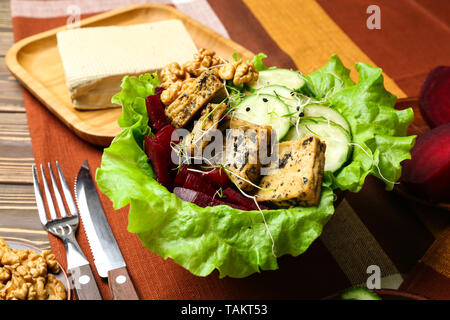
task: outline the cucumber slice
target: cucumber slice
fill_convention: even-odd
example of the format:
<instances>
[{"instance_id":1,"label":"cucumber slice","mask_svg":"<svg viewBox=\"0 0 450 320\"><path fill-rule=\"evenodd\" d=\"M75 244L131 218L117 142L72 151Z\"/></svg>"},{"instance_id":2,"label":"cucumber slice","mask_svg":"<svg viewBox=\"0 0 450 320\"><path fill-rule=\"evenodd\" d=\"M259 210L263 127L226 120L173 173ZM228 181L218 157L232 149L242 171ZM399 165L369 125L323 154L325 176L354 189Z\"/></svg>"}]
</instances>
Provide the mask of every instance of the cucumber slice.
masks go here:
<instances>
[{"instance_id":1,"label":"cucumber slice","mask_svg":"<svg viewBox=\"0 0 450 320\"><path fill-rule=\"evenodd\" d=\"M339 169L347 160L351 151L351 134L339 125L331 121L328 121L321 118L305 118L307 117L301 119L297 127L292 127L287 135L285 140L297 140L305 137L314 135L316 136L326 143L325 162L324 170L333 172Z\"/></svg>"},{"instance_id":2,"label":"cucumber slice","mask_svg":"<svg viewBox=\"0 0 450 320\"><path fill-rule=\"evenodd\" d=\"M298 107L304 104L307 98L303 96L299 95L291 89L285 86L277 85L270 85L268 86L264 86L257 90L256 94L268 94L276 96L286 104L287 104L289 108L289 112L292 114L298 114L297 106Z\"/></svg>"},{"instance_id":3,"label":"cucumber slice","mask_svg":"<svg viewBox=\"0 0 450 320\"><path fill-rule=\"evenodd\" d=\"M258 80L249 84L249 87L254 90L260 89L265 86L274 85L280 85L285 86L292 90L298 90L305 85L305 81L299 72L292 70L288 69L272 68L269 69L260 71L259 72Z\"/></svg>"},{"instance_id":4,"label":"cucumber slice","mask_svg":"<svg viewBox=\"0 0 450 320\"><path fill-rule=\"evenodd\" d=\"M359 288L353 288L345 291L341 293L341 299L344 300L381 300L381 298L375 293L367 289L362 287L357 287Z\"/></svg>"},{"instance_id":5,"label":"cucumber slice","mask_svg":"<svg viewBox=\"0 0 450 320\"><path fill-rule=\"evenodd\" d=\"M317 104L310 104L305 107L303 111L305 117L322 117L327 120L329 120L339 125L349 132L350 132L350 128L347 121L340 113L333 109L333 108Z\"/></svg>"},{"instance_id":6,"label":"cucumber slice","mask_svg":"<svg viewBox=\"0 0 450 320\"><path fill-rule=\"evenodd\" d=\"M275 96L264 94L254 94L244 98L236 107L232 115L240 119L260 125L271 125L277 136L278 141L285 137L289 130L291 125L290 124L289 111L289 107L283 102Z\"/></svg>"},{"instance_id":7,"label":"cucumber slice","mask_svg":"<svg viewBox=\"0 0 450 320\"><path fill-rule=\"evenodd\" d=\"M327 120L333 121L335 123L340 125L345 129L350 132L350 128L348 123L344 117L337 111L330 107L322 105L313 99L303 95L301 95L285 86L277 85L272 85L268 86L265 86L257 90L257 94L268 94L275 95L289 106L290 112L292 115L292 122L296 123L299 112L303 112L305 117L315 117L319 118L321 117Z\"/></svg>"}]
</instances>

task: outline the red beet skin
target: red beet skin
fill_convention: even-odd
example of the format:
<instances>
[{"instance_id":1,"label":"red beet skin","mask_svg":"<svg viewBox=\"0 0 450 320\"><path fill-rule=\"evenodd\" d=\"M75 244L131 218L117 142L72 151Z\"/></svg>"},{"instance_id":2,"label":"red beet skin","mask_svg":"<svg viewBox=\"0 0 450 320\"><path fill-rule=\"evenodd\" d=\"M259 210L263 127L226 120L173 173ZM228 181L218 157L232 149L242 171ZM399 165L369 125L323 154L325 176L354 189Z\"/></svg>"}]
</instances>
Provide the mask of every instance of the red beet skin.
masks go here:
<instances>
[{"instance_id":1,"label":"red beet skin","mask_svg":"<svg viewBox=\"0 0 450 320\"><path fill-rule=\"evenodd\" d=\"M155 94L145 98L146 104L147 112L149 116L149 121L150 125L154 132L157 132L165 126L169 124L167 117L165 114L164 107L161 102L159 95Z\"/></svg>"},{"instance_id":2,"label":"red beet skin","mask_svg":"<svg viewBox=\"0 0 450 320\"><path fill-rule=\"evenodd\" d=\"M165 187L170 190L171 189L172 181L169 168L170 162L169 155L167 151L167 147L157 142L155 138L152 138L148 136L145 136L145 151L150 161L158 182Z\"/></svg>"},{"instance_id":3,"label":"red beet skin","mask_svg":"<svg viewBox=\"0 0 450 320\"><path fill-rule=\"evenodd\" d=\"M412 192L418 196L433 201L450 202L450 123L435 128L418 138L417 142L411 152L413 159L405 161L403 168L402 181L408 188Z\"/></svg>"},{"instance_id":4,"label":"red beet skin","mask_svg":"<svg viewBox=\"0 0 450 320\"><path fill-rule=\"evenodd\" d=\"M428 125L432 128L445 124L450 123L450 66L439 66L432 70L428 75L421 89L419 103L420 111Z\"/></svg>"}]
</instances>

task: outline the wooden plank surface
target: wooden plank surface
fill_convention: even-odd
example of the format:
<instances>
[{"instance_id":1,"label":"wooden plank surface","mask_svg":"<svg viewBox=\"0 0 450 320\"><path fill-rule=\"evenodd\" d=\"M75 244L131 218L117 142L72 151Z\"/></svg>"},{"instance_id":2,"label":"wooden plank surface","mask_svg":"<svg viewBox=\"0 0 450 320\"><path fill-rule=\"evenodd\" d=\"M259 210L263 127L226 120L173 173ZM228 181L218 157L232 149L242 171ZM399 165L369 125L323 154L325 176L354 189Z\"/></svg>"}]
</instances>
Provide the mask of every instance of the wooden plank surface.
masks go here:
<instances>
[{"instance_id":1,"label":"wooden plank surface","mask_svg":"<svg viewBox=\"0 0 450 320\"><path fill-rule=\"evenodd\" d=\"M5 63L5 54L13 42L12 26L10 12L10 0L1 0L0 5L0 237L4 239L30 241L42 248L50 248L47 232L43 230L38 217L32 184L31 167L34 161L22 94L22 88L8 70Z\"/></svg>"}]
</instances>

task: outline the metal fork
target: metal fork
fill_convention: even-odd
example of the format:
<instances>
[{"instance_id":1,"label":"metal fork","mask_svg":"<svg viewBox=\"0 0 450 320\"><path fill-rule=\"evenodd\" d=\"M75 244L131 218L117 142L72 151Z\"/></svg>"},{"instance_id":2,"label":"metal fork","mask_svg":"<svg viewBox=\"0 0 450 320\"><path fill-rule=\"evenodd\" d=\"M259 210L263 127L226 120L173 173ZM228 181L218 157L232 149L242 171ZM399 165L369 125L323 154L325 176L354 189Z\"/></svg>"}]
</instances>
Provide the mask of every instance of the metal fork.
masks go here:
<instances>
[{"instance_id":1,"label":"metal fork","mask_svg":"<svg viewBox=\"0 0 450 320\"><path fill-rule=\"evenodd\" d=\"M56 165L61 186L70 215L67 214L64 203L58 188L51 164L48 162L48 167L53 190L59 209L60 217L57 216L51 193L47 181L43 165L39 165L42 176L42 182L44 187L50 218L48 221L44 202L40 188L37 171L35 165L32 166L35 196L40 220L43 226L47 231L61 239L65 245L67 260L67 269L71 282L77 293L78 299L83 300L101 300L102 298L90 266L77 241L75 235L79 225L79 218L77 208L58 161L56 161Z\"/></svg>"}]
</instances>

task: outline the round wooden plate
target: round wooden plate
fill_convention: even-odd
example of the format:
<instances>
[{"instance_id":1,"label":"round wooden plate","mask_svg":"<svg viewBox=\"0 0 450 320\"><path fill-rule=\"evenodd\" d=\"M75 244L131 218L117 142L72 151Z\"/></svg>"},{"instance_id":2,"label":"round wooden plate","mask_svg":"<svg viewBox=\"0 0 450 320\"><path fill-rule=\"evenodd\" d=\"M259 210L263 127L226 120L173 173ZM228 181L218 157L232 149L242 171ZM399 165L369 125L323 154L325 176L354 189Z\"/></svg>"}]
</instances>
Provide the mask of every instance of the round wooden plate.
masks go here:
<instances>
[{"instance_id":1,"label":"round wooden plate","mask_svg":"<svg viewBox=\"0 0 450 320\"><path fill-rule=\"evenodd\" d=\"M35 251L39 253L43 250L30 243L24 242L25 241L6 240L7 244L9 245L11 249L19 249L17 250L27 249ZM62 282L66 289L67 300L71 300L71 288L69 279L66 273L59 263L58 261L58 263L60 267L60 272L57 274L55 274L55 277Z\"/></svg>"},{"instance_id":2,"label":"round wooden plate","mask_svg":"<svg viewBox=\"0 0 450 320\"><path fill-rule=\"evenodd\" d=\"M411 124L408 129L408 135L415 135L419 136L425 133L430 130L430 128L422 116L419 107L419 98L412 97L408 98L398 99L396 105L396 109L404 109L409 107L413 108L414 114L414 120ZM398 184L395 185L394 190L395 192L409 200L428 206L442 209L450 211L450 203L442 203L432 202L427 199L418 197L417 195L411 193L400 180Z\"/></svg>"}]
</instances>

